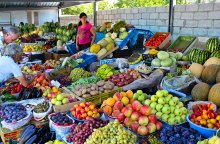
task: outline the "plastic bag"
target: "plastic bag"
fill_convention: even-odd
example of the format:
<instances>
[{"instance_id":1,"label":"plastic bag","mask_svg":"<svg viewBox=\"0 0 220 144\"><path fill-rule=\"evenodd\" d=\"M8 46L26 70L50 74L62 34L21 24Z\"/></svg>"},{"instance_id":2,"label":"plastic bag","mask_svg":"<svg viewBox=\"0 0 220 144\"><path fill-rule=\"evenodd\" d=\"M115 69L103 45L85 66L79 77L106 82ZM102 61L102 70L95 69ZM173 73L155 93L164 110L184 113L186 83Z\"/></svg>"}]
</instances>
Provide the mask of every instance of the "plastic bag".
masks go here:
<instances>
[{"instance_id":1,"label":"plastic bag","mask_svg":"<svg viewBox=\"0 0 220 144\"><path fill-rule=\"evenodd\" d=\"M158 69L156 70L150 75L148 79L142 78L136 80L131 83L130 84L123 87L123 91L132 90L134 90L146 88L151 88L159 84L159 83L163 77L163 72L160 70Z\"/></svg>"},{"instance_id":2,"label":"plastic bag","mask_svg":"<svg viewBox=\"0 0 220 144\"><path fill-rule=\"evenodd\" d=\"M1 122L3 127L11 130L19 129L21 127L25 125L30 121L32 117L32 113L29 111L27 111L28 115L24 118L16 122L11 123L7 123L4 121Z\"/></svg>"},{"instance_id":3,"label":"plastic bag","mask_svg":"<svg viewBox=\"0 0 220 144\"><path fill-rule=\"evenodd\" d=\"M207 101L197 101L195 102L189 102L188 107L187 105L187 109L192 110L192 107L198 104L208 104L212 103L214 106L213 110L216 110L217 108L217 107L213 102Z\"/></svg>"},{"instance_id":4,"label":"plastic bag","mask_svg":"<svg viewBox=\"0 0 220 144\"><path fill-rule=\"evenodd\" d=\"M49 103L49 107L47 111L43 113L35 113L33 110L33 115L35 120L38 121L40 121L44 119L48 114L52 112L52 105L53 104Z\"/></svg>"},{"instance_id":5,"label":"plastic bag","mask_svg":"<svg viewBox=\"0 0 220 144\"><path fill-rule=\"evenodd\" d=\"M128 62L128 60L123 58L117 58L116 60L116 64L117 64L119 69L128 68L129 67Z\"/></svg>"}]
</instances>

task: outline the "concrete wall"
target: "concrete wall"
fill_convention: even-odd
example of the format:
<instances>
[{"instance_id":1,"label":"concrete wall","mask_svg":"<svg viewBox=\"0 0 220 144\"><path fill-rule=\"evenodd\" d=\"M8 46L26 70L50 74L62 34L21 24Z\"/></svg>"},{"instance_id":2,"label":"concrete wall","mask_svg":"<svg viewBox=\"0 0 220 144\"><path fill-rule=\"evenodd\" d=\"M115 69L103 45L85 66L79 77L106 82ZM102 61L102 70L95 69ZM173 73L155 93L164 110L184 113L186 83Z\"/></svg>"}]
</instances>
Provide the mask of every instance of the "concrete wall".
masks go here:
<instances>
[{"instance_id":1,"label":"concrete wall","mask_svg":"<svg viewBox=\"0 0 220 144\"><path fill-rule=\"evenodd\" d=\"M180 5L176 5L174 8L174 33L173 37L175 38L180 35L194 35L204 37L216 36L220 36L220 3L208 3L206 4ZM125 20L128 23L132 24L138 28L150 30L154 32L167 31L168 27L169 7L146 7L144 8L122 9L118 9L103 11L98 11L97 20L98 25L100 25L107 21ZM70 22L75 23L79 21L78 16L61 16L61 24L64 25ZM93 17L90 16L90 21L93 22Z\"/></svg>"}]
</instances>

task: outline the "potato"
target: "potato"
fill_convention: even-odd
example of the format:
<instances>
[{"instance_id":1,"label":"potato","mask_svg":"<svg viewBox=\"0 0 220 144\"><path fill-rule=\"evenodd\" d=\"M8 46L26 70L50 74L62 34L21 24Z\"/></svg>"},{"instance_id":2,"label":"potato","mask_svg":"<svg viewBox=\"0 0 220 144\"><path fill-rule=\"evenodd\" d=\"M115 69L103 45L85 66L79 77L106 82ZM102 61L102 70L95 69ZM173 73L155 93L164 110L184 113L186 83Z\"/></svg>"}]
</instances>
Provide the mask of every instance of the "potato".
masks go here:
<instances>
[{"instance_id":1,"label":"potato","mask_svg":"<svg viewBox=\"0 0 220 144\"><path fill-rule=\"evenodd\" d=\"M113 86L115 87L112 89L116 90L120 87L116 86Z\"/></svg>"},{"instance_id":2,"label":"potato","mask_svg":"<svg viewBox=\"0 0 220 144\"><path fill-rule=\"evenodd\" d=\"M90 93L91 89L89 87L87 90L87 93Z\"/></svg>"},{"instance_id":3,"label":"potato","mask_svg":"<svg viewBox=\"0 0 220 144\"><path fill-rule=\"evenodd\" d=\"M104 88L103 87L99 87L99 91L103 92L104 90Z\"/></svg>"},{"instance_id":4,"label":"potato","mask_svg":"<svg viewBox=\"0 0 220 144\"><path fill-rule=\"evenodd\" d=\"M92 96L89 94L85 94L81 97L86 98Z\"/></svg>"},{"instance_id":5,"label":"potato","mask_svg":"<svg viewBox=\"0 0 220 144\"><path fill-rule=\"evenodd\" d=\"M99 88L98 85L97 87L96 85L95 90L97 90L98 92Z\"/></svg>"},{"instance_id":6,"label":"potato","mask_svg":"<svg viewBox=\"0 0 220 144\"><path fill-rule=\"evenodd\" d=\"M104 90L104 93L108 93L112 91L110 90Z\"/></svg>"},{"instance_id":7,"label":"potato","mask_svg":"<svg viewBox=\"0 0 220 144\"><path fill-rule=\"evenodd\" d=\"M99 94L99 92L97 91L92 91L89 93L93 96Z\"/></svg>"},{"instance_id":8,"label":"potato","mask_svg":"<svg viewBox=\"0 0 220 144\"><path fill-rule=\"evenodd\" d=\"M112 90L113 88L113 86L108 84L106 84L102 87L106 90Z\"/></svg>"},{"instance_id":9,"label":"potato","mask_svg":"<svg viewBox=\"0 0 220 144\"><path fill-rule=\"evenodd\" d=\"M87 90L88 89L83 89L82 91L82 95L86 94Z\"/></svg>"},{"instance_id":10,"label":"potato","mask_svg":"<svg viewBox=\"0 0 220 144\"><path fill-rule=\"evenodd\" d=\"M74 88L77 90L81 89L81 85L78 85Z\"/></svg>"},{"instance_id":11,"label":"potato","mask_svg":"<svg viewBox=\"0 0 220 144\"><path fill-rule=\"evenodd\" d=\"M103 86L105 83L105 81L103 80L98 82L97 83L98 86Z\"/></svg>"},{"instance_id":12,"label":"potato","mask_svg":"<svg viewBox=\"0 0 220 144\"><path fill-rule=\"evenodd\" d=\"M81 91L76 91L75 95L76 94L78 96L82 96L82 95Z\"/></svg>"},{"instance_id":13,"label":"potato","mask_svg":"<svg viewBox=\"0 0 220 144\"><path fill-rule=\"evenodd\" d=\"M96 90L94 86L92 86L91 89L93 91L95 91Z\"/></svg>"}]
</instances>

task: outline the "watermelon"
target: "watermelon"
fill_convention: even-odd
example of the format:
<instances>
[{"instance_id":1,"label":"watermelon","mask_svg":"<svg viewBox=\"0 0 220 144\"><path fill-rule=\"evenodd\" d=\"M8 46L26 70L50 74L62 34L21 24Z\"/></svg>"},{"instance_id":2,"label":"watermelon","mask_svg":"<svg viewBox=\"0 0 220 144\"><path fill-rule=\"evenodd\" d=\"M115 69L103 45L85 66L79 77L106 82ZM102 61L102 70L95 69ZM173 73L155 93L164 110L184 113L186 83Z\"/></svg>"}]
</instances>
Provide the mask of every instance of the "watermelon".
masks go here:
<instances>
[{"instance_id":1,"label":"watermelon","mask_svg":"<svg viewBox=\"0 0 220 144\"><path fill-rule=\"evenodd\" d=\"M189 60L190 60L197 63L202 64L210 57L210 52L201 50L199 49L195 49L195 48L191 50L188 56Z\"/></svg>"},{"instance_id":2,"label":"watermelon","mask_svg":"<svg viewBox=\"0 0 220 144\"><path fill-rule=\"evenodd\" d=\"M216 51L212 53L210 57L215 57L220 58L220 51Z\"/></svg>"},{"instance_id":3,"label":"watermelon","mask_svg":"<svg viewBox=\"0 0 220 144\"><path fill-rule=\"evenodd\" d=\"M212 53L216 51L219 51L220 49L220 42L218 38L216 37L212 37L214 38L209 38L206 43L206 47L207 51L211 52Z\"/></svg>"}]
</instances>

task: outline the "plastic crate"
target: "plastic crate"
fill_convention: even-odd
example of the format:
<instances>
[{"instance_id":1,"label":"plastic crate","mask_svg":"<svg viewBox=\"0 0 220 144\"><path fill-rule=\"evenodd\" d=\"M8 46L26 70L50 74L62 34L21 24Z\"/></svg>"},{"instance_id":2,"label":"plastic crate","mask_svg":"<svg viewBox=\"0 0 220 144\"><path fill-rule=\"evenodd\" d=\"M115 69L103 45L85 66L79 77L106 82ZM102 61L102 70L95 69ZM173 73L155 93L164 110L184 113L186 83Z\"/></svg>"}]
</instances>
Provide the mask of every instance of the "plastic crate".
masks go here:
<instances>
[{"instance_id":1,"label":"plastic crate","mask_svg":"<svg viewBox=\"0 0 220 144\"><path fill-rule=\"evenodd\" d=\"M89 65L92 64L92 63L97 61L97 56L95 55L90 55L84 54L80 57L78 58L81 59L79 58L84 59L84 62L76 66L75 68L84 68Z\"/></svg>"},{"instance_id":2,"label":"plastic crate","mask_svg":"<svg viewBox=\"0 0 220 144\"><path fill-rule=\"evenodd\" d=\"M128 29L131 30L131 31L125 39L121 41L117 41L116 43L118 44L120 49L122 49L125 45L126 47L126 45L134 36L137 32L136 29Z\"/></svg>"},{"instance_id":3,"label":"plastic crate","mask_svg":"<svg viewBox=\"0 0 220 144\"><path fill-rule=\"evenodd\" d=\"M76 47L76 43L67 43L66 45L67 49L71 55L76 54L78 51Z\"/></svg>"},{"instance_id":4,"label":"plastic crate","mask_svg":"<svg viewBox=\"0 0 220 144\"><path fill-rule=\"evenodd\" d=\"M94 43L96 43L102 39L105 38L105 33L97 32L96 33L96 38Z\"/></svg>"},{"instance_id":5,"label":"plastic crate","mask_svg":"<svg viewBox=\"0 0 220 144\"><path fill-rule=\"evenodd\" d=\"M121 92L122 90L120 87L119 89L111 91L112 92L107 93L103 93L99 95L94 96L86 98L83 99L87 102L92 102L97 105L102 103L102 102L110 97L111 97L117 92Z\"/></svg>"},{"instance_id":6,"label":"plastic crate","mask_svg":"<svg viewBox=\"0 0 220 144\"><path fill-rule=\"evenodd\" d=\"M182 53L186 51L189 46L195 41L197 37L193 36L180 36L168 47L168 51L171 51L178 48L179 49L181 49L180 53L181 51Z\"/></svg>"}]
</instances>

